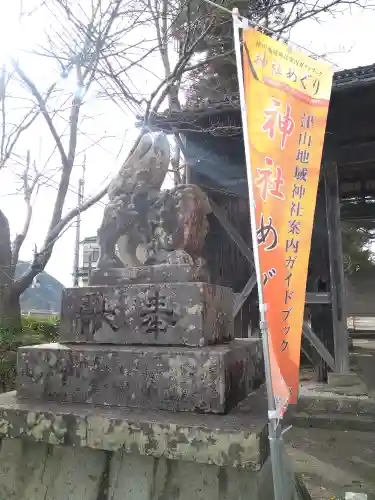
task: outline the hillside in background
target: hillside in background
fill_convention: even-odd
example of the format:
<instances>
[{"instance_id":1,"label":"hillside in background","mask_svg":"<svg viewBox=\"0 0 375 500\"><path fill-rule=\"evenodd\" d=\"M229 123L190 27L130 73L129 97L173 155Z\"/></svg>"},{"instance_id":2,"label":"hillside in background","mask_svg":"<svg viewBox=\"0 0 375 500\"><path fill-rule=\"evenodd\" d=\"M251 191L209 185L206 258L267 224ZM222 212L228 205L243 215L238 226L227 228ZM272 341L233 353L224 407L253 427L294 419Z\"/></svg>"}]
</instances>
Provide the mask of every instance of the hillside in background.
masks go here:
<instances>
[{"instance_id":1,"label":"hillside in background","mask_svg":"<svg viewBox=\"0 0 375 500\"><path fill-rule=\"evenodd\" d=\"M38 275L37 280L39 284L36 288L29 287L21 296L21 306L22 312L35 311L43 311L60 312L63 286L60 282L46 272L43 272ZM29 265L27 262L22 262L22 261L17 264L16 274L20 275L26 271Z\"/></svg>"}]
</instances>

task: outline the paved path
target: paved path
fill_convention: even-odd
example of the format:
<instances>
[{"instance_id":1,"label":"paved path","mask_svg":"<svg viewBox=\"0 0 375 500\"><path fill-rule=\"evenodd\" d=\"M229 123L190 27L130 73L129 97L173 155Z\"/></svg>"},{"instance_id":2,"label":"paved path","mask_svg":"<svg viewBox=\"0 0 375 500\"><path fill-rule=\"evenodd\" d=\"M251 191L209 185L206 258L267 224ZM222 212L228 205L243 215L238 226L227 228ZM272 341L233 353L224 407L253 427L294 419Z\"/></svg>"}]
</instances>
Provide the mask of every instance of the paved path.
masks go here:
<instances>
[{"instance_id":1,"label":"paved path","mask_svg":"<svg viewBox=\"0 0 375 500\"><path fill-rule=\"evenodd\" d=\"M300 428L294 427L284 435L288 454L294 461L296 471L301 473L305 483L311 495L314 500L327 500L333 497L345 499L345 492L362 492L368 494L368 500L375 500L375 432L366 432L311 428ZM365 390L370 397L375 397L375 339L354 339L353 344L353 350L350 355L350 362L352 369L356 371L366 386ZM300 378L308 381L311 375L307 372Z\"/></svg>"},{"instance_id":2,"label":"paved path","mask_svg":"<svg viewBox=\"0 0 375 500\"><path fill-rule=\"evenodd\" d=\"M364 492L368 494L368 499L375 499L375 433L352 431L337 431L322 429L304 429L295 427L285 435L285 440L288 454L293 460L296 472L300 472L313 500L327 500L333 497L344 498L347 491L356 492Z\"/></svg>"}]
</instances>

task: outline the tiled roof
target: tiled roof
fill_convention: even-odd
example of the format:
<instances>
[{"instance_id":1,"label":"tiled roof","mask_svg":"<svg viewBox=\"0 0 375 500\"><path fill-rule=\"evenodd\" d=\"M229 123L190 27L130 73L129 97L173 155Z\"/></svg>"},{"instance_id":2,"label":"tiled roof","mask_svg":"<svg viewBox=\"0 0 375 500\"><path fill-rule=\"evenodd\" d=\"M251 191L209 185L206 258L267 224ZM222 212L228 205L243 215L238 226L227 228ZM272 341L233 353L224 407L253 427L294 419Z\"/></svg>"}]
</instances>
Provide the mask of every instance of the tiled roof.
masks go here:
<instances>
[{"instance_id":1,"label":"tiled roof","mask_svg":"<svg viewBox=\"0 0 375 500\"><path fill-rule=\"evenodd\" d=\"M171 131L172 129L189 130L200 129L196 122L205 117L239 110L240 106L238 93L227 94L220 100L216 101L206 100L193 107L179 111L175 111L171 113L167 111L152 116L151 123L157 128L167 131ZM333 91L345 89L368 83L372 81L375 83L375 64L372 65L343 70L335 73L333 80ZM138 116L139 121L138 126L142 125L141 124L142 117Z\"/></svg>"},{"instance_id":2,"label":"tiled roof","mask_svg":"<svg viewBox=\"0 0 375 500\"><path fill-rule=\"evenodd\" d=\"M375 80L375 64L366 66L358 67L350 69L346 69L335 73L333 83L334 88L338 88L345 87L354 86L359 83L365 83L370 81Z\"/></svg>"}]
</instances>

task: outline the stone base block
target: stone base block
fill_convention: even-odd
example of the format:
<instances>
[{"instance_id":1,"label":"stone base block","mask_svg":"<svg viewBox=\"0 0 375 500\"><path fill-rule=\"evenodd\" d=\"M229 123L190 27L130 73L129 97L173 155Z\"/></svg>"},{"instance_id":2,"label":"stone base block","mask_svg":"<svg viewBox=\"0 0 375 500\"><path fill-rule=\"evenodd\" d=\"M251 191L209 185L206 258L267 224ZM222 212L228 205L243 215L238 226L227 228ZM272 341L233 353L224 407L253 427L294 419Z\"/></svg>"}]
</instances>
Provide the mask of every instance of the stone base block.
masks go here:
<instances>
[{"instance_id":1,"label":"stone base block","mask_svg":"<svg viewBox=\"0 0 375 500\"><path fill-rule=\"evenodd\" d=\"M121 406L178 411L193 411L219 413L224 413L246 397L253 387L260 382L262 371L261 342L257 339L234 340L227 345L199 348L107 346L50 344L20 348L18 352L18 368L17 385L19 397L37 400L112 406Z\"/></svg>"},{"instance_id":2,"label":"stone base block","mask_svg":"<svg viewBox=\"0 0 375 500\"><path fill-rule=\"evenodd\" d=\"M93 270L90 285L116 285L139 284L155 283L178 282L188 282L203 281L202 274L196 266L180 264L176 265L164 264L159 265L131 267Z\"/></svg>"},{"instance_id":3,"label":"stone base block","mask_svg":"<svg viewBox=\"0 0 375 500\"><path fill-rule=\"evenodd\" d=\"M328 385L336 387L357 387L365 384L364 383L357 373L353 372L345 373L337 373L328 373Z\"/></svg>"},{"instance_id":4,"label":"stone base block","mask_svg":"<svg viewBox=\"0 0 375 500\"><path fill-rule=\"evenodd\" d=\"M125 286L102 286L65 289L63 294L60 333L60 342L112 343L117 344L177 345L200 346L226 342L232 340L234 335L233 314L233 294L229 288L199 283L134 284Z\"/></svg>"}]
</instances>

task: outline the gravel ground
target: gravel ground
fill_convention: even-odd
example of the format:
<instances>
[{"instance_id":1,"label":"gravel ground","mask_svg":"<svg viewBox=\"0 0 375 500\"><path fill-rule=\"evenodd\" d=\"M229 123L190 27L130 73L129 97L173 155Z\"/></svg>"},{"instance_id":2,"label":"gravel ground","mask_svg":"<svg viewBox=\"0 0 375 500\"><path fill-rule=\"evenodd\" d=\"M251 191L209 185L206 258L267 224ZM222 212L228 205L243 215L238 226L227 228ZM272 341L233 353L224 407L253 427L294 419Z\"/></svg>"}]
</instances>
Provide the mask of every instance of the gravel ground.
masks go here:
<instances>
[{"instance_id":1,"label":"gravel ground","mask_svg":"<svg viewBox=\"0 0 375 500\"><path fill-rule=\"evenodd\" d=\"M296 471L302 474L305 483L311 495L314 500L325 500L333 498L345 499L345 492L367 493L369 500L375 500L375 432L365 432L293 427L284 437L288 454L293 459ZM375 397L375 339L354 339L354 351L351 354L351 366L358 374L366 385L369 397ZM311 376L306 369L301 378L308 380Z\"/></svg>"},{"instance_id":2,"label":"gravel ground","mask_svg":"<svg viewBox=\"0 0 375 500\"><path fill-rule=\"evenodd\" d=\"M335 431L323 429L311 429L293 428L284 436L288 454L293 460L297 472L301 473L308 489L313 499L345 498L345 492L360 492L367 493L369 500L375 499L375 432L341 431Z\"/></svg>"}]
</instances>

